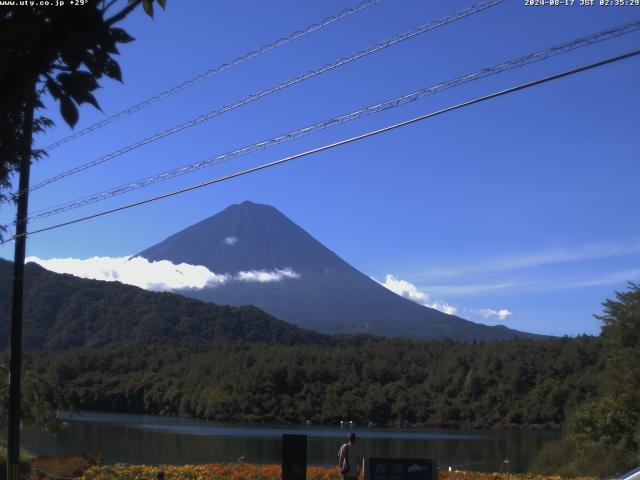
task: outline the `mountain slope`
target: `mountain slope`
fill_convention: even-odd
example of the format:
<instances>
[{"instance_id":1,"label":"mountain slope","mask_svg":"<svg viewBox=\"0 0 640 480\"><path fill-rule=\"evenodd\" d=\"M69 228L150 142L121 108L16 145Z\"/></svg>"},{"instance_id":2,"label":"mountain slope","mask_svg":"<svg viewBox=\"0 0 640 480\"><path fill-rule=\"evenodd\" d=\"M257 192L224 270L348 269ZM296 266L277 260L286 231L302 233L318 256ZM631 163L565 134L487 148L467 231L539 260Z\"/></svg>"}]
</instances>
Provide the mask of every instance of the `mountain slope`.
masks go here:
<instances>
[{"instance_id":1,"label":"mountain slope","mask_svg":"<svg viewBox=\"0 0 640 480\"><path fill-rule=\"evenodd\" d=\"M174 263L186 263L205 266L215 273L235 274L239 272L257 270L271 272L284 269L292 269L299 277L269 282L230 282L214 288L184 291L185 295L221 304L241 305L253 304L287 322L326 333L355 332L429 340L447 338L462 341L502 340L516 337L536 337L536 335L515 331L502 326L489 326L472 322L419 305L395 294L351 266L273 207L248 202L229 207L216 215L183 230L140 253L139 256L152 260L168 260Z\"/></svg>"},{"instance_id":2,"label":"mountain slope","mask_svg":"<svg viewBox=\"0 0 640 480\"><path fill-rule=\"evenodd\" d=\"M50 272L35 264L30 263L25 266L24 323L24 344L27 349L41 349L60 350L83 346L92 347L162 343L198 344L219 340L238 340L248 342L288 344L323 344L331 341L326 336L290 325L275 318L252 306L238 308L218 306L171 293L146 291L140 288L119 283L90 280ZM9 319L11 299L12 262L0 259L0 318ZM8 346L9 322L0 322L0 349Z\"/></svg>"}]
</instances>

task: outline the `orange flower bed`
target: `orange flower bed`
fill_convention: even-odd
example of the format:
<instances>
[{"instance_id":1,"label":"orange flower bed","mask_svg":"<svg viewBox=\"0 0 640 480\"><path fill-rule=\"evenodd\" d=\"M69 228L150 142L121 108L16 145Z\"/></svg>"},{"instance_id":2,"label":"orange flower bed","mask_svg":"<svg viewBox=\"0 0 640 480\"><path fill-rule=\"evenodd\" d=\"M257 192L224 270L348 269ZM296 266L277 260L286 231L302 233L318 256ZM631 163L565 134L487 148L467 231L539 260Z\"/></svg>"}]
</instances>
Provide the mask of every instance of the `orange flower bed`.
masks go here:
<instances>
[{"instance_id":1,"label":"orange flower bed","mask_svg":"<svg viewBox=\"0 0 640 480\"><path fill-rule=\"evenodd\" d=\"M533 474L498 473L492 472L493 473L469 471L438 471L438 480L566 480L566 477L554 476L545 476ZM590 477L578 477L571 480L597 480L597 479Z\"/></svg>"},{"instance_id":2,"label":"orange flower bed","mask_svg":"<svg viewBox=\"0 0 640 480\"><path fill-rule=\"evenodd\" d=\"M277 464L265 465L257 465L245 463L229 463L223 464L186 465L181 466L165 465L160 468L165 474L165 480L281 480L281 466ZM159 469L154 466L133 465L129 466L111 466L91 467L84 474L82 480L155 480ZM439 471L439 480L563 480L562 477L547 477L530 474L485 473L461 471L457 472ZM316 466L309 466L307 470L307 480L343 480L336 467L332 468ZM587 477L583 477L574 480L596 480Z\"/></svg>"},{"instance_id":3,"label":"orange flower bed","mask_svg":"<svg viewBox=\"0 0 640 480\"><path fill-rule=\"evenodd\" d=\"M81 477L87 469L96 464L95 460L87 455L77 454L71 454L54 458L46 457L40 457L30 462L29 469L28 480L44 480L56 478L64 478Z\"/></svg>"},{"instance_id":4,"label":"orange flower bed","mask_svg":"<svg viewBox=\"0 0 640 480\"><path fill-rule=\"evenodd\" d=\"M226 464L182 465L184 466L164 465L160 467L139 465L123 466L112 466L94 467L87 470L82 478L86 480L108 480L141 479L149 480L156 479L157 471L162 470L167 480L281 480L281 465L256 465L244 463ZM341 480L339 475L330 477L326 474L331 470L318 467L309 467L308 474L308 480ZM318 477L313 476L315 472L319 473Z\"/></svg>"}]
</instances>

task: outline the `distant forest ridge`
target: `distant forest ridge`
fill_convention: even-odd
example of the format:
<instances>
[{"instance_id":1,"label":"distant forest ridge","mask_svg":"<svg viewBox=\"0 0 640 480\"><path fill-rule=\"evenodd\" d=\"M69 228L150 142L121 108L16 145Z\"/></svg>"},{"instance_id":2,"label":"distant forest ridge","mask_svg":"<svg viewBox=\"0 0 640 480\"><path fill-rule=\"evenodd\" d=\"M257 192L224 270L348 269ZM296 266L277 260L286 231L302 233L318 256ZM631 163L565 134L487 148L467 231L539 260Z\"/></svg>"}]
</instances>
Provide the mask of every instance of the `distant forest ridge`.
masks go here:
<instances>
[{"instance_id":1,"label":"distant forest ridge","mask_svg":"<svg viewBox=\"0 0 640 480\"><path fill-rule=\"evenodd\" d=\"M330 337L283 322L253 306L235 307L215 305L168 292L152 292L136 287L119 283L84 279L65 274L54 273L30 262L25 269L24 320L24 344L26 349L62 350L71 348L158 343L186 343L193 344L222 340L238 340L257 342L286 344L297 343L325 343L332 341ZM9 318L11 295L12 263L0 258L0 317ZM9 345L9 323L3 321L0 325L0 349Z\"/></svg>"},{"instance_id":2,"label":"distant forest ridge","mask_svg":"<svg viewBox=\"0 0 640 480\"><path fill-rule=\"evenodd\" d=\"M414 425L432 427L477 428L500 427L558 428L573 410L596 394L598 377L603 367L602 342L599 337L585 337L539 340L514 340L494 343L462 344L449 341L419 342L404 340L369 340L357 345L272 345L241 342L220 342L208 345L153 345L142 347L83 348L62 352L31 352L27 361L28 367L49 375L54 383L67 392L78 408L89 410L185 416L224 421L277 422L296 423L308 420L326 425L351 420L360 425Z\"/></svg>"},{"instance_id":3,"label":"distant forest ridge","mask_svg":"<svg viewBox=\"0 0 640 480\"><path fill-rule=\"evenodd\" d=\"M28 352L24 366L45 374L81 409L184 416L225 421L296 422L307 420L325 425L349 419L361 425L415 425L435 427L501 427L558 428L572 411L595 394L603 366L602 339L597 337L521 339L484 343L458 343L448 340L430 342L388 339L361 335L325 335L287 324L254 307L224 307L169 293L151 292L115 282L100 282L53 273L29 263L26 270L24 339ZM0 315L8 317L10 301L11 262L0 260ZM0 343L8 344L8 324L0 324Z\"/></svg>"},{"instance_id":4,"label":"distant forest ridge","mask_svg":"<svg viewBox=\"0 0 640 480\"><path fill-rule=\"evenodd\" d=\"M54 273L30 262L25 269L24 318L23 342L26 350L63 350L75 348L169 343L196 344L225 340L278 344L357 344L374 337L364 334L324 334L287 323L278 319L254 306L222 306L168 292L154 292L116 282L107 282L80 278L67 274ZM9 317L11 301L12 262L0 259L0 316ZM0 326L0 349L9 346L9 322L2 322ZM431 327L426 322L423 330L428 331Z\"/></svg>"}]
</instances>

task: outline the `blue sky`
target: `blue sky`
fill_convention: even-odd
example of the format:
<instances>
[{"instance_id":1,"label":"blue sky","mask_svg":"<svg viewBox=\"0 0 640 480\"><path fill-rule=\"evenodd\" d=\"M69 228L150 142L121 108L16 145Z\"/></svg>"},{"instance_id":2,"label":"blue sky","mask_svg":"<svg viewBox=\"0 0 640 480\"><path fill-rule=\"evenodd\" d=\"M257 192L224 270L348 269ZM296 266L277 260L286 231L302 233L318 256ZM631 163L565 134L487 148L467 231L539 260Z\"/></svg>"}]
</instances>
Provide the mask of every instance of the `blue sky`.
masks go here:
<instances>
[{"instance_id":1,"label":"blue sky","mask_svg":"<svg viewBox=\"0 0 640 480\"><path fill-rule=\"evenodd\" d=\"M637 219L640 141L640 59L636 58L465 109L299 161L160 202L29 238L27 254L41 258L131 255L232 204L247 200L273 205L355 267L382 282L390 275L421 302L452 305L462 317L547 334L598 334L601 302L640 277L640 223ZM513 58L640 18L639 7L526 7L523 1L509 0L494 8L427 33L280 92L33 193L30 202L31 212L209 157ZM138 11L123 25L138 40L121 48L124 85L106 80L96 95L105 113L83 106L78 129L262 45L357 3L344 1L217 2L173 1L152 20ZM382 0L379 4L217 76L127 118L59 148L32 168L32 184L174 125L471 4L467 1L430 2ZM36 228L157 194L351 136L535 78L639 47L640 33L632 34L434 95L417 102L353 122L56 217L32 222ZM48 113L58 125L36 140L44 146L71 133L53 108ZM10 222L14 210L1 206L0 222ZM0 256L12 259L13 245L2 245Z\"/></svg>"}]
</instances>

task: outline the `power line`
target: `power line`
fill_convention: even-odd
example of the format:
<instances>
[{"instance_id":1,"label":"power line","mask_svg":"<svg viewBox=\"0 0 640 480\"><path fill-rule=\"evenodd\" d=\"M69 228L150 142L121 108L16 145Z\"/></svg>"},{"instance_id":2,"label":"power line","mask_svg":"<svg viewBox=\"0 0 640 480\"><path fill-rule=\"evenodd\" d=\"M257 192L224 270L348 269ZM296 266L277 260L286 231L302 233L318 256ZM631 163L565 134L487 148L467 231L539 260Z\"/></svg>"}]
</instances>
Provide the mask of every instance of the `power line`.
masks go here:
<instances>
[{"instance_id":1,"label":"power line","mask_svg":"<svg viewBox=\"0 0 640 480\"><path fill-rule=\"evenodd\" d=\"M64 144L74 140L143 109L152 104L176 94L186 89L212 77L219 73L239 65L245 62L325 27L350 15L358 12L378 3L383 0L365 0L354 7L343 9L338 14L324 18L319 22L310 25L303 29L294 32L236 58L229 62L222 64L149 98L143 100L136 104L57 141L45 147L44 150L50 151Z\"/></svg>"},{"instance_id":2,"label":"power line","mask_svg":"<svg viewBox=\"0 0 640 480\"><path fill-rule=\"evenodd\" d=\"M451 14L439 20L433 21L398 35L392 37L382 42L331 63L292 78L284 82L248 96L242 99L218 109L209 112L183 123L124 147L120 149L45 180L31 187L28 191L34 191L54 182L108 161L155 141L199 124L212 118L291 86L322 74L424 33L439 27L456 21L494 6L506 0L486 0Z\"/></svg>"},{"instance_id":3,"label":"power line","mask_svg":"<svg viewBox=\"0 0 640 480\"><path fill-rule=\"evenodd\" d=\"M640 54L640 49L606 59L512 87L467 101L439 110L362 134L319 147L246 169L177 190L100 212L25 233L24 236L31 235L78 223L163 199L214 184L279 165L287 162L368 138L459 109L542 84L629 58ZM21 235L16 235L10 239L2 241L0 245L16 239Z\"/></svg>"},{"instance_id":4,"label":"power line","mask_svg":"<svg viewBox=\"0 0 640 480\"><path fill-rule=\"evenodd\" d=\"M321 122L238 149L159 174L142 179L108 190L56 205L32 214L27 220L32 220L51 216L117 196L166 180L227 161L244 155L302 137L318 131L345 123L349 121L390 109L418 100L435 93L512 69L517 68L577 49L633 32L640 29L640 19L577 39L523 56L486 68L379 103Z\"/></svg>"}]
</instances>

